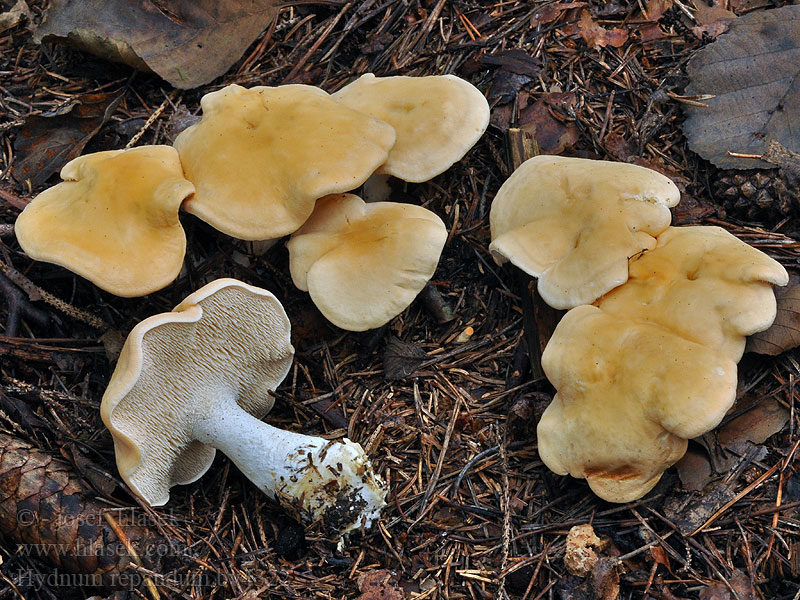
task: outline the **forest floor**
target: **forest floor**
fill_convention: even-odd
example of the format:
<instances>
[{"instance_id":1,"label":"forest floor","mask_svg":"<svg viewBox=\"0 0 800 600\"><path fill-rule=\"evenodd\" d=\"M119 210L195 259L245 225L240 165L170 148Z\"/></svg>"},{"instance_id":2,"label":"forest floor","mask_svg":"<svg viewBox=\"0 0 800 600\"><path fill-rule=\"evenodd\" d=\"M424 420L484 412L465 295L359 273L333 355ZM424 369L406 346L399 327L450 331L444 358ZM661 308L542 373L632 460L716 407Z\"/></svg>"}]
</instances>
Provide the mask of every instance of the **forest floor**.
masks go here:
<instances>
[{"instance_id":1,"label":"forest floor","mask_svg":"<svg viewBox=\"0 0 800 600\"><path fill-rule=\"evenodd\" d=\"M682 130L687 61L724 26L712 19L703 27L690 19L692 2L597 2L301 0L285 3L275 21L224 76L196 90L178 91L156 76L111 63L63 45L36 45L24 22L0 34L0 260L8 267L0 296L0 328L0 430L70 463L98 501L117 508L135 507L155 530L180 542L185 551L164 557L159 572L138 570L154 584L132 593L145 598L460 599L612 598L794 600L800 596L800 487L797 451L799 418L794 385L800 372L792 351L773 357L747 354L740 364L741 397L721 426L749 414L758 421L766 399L786 415L767 439L725 445L714 433L692 443L681 470L669 469L655 489L638 502L616 505L599 500L582 480L552 475L538 458L534 426L554 393L547 380L531 378L528 346L542 341L524 324L531 308L527 279L491 260L488 215L493 197L510 172L509 129L519 127L534 137L541 152L633 162L664 172L680 186L683 201L674 211L674 224L718 224L796 269L799 245L770 243L776 238L799 240L792 212L769 205L754 210L724 201L719 183L727 176L689 150ZM314 84L331 93L366 71L381 76L455 73L476 85L489 99L493 115L489 130L465 158L429 183L394 185L392 199L424 205L442 217L450 235L426 301L420 299L383 329L362 333L344 332L327 323L305 294L291 285L286 247L281 243L259 256L251 245L219 233L189 214L180 216L189 240L185 271L173 285L143 298L118 299L59 266L32 261L22 252L9 227L30 199L59 180L56 174L37 184L15 181L10 170L22 159L15 144L25 124L85 94L123 93L118 105L89 141L84 152L123 148L160 109L136 144L169 143L180 115L199 111L200 96L226 85ZM379 527L350 536L341 552L318 526L302 531L220 455L201 481L174 489L167 507L141 507L117 476L112 438L100 420L99 404L113 368L113 338L121 339L143 318L169 310L202 284L220 277L233 277L273 291L284 304L292 322L296 360L267 422L295 430L362 442L391 490ZM25 553L7 530L0 530L0 598L83 598L99 591L58 582L51 561ZM608 561L588 579L569 573L564 564L567 531L591 523ZM779 3L729 2L735 14L771 9ZM30 282L68 304L66 312L37 297ZM33 24L42 19L41 3L32 2Z\"/></svg>"}]
</instances>

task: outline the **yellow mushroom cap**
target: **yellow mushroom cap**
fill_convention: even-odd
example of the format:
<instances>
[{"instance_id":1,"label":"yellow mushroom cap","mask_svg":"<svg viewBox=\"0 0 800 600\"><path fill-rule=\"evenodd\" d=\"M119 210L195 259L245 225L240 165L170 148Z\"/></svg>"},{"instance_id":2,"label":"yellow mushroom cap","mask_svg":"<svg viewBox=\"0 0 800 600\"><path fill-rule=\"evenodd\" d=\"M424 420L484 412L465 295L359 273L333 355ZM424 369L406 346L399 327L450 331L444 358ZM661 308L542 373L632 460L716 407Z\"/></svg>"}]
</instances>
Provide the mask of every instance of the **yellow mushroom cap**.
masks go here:
<instances>
[{"instance_id":1,"label":"yellow mushroom cap","mask_svg":"<svg viewBox=\"0 0 800 600\"><path fill-rule=\"evenodd\" d=\"M590 303L628 279L628 258L656 245L655 237L667 228L671 220L669 208L679 203L680 193L672 180L654 171L633 164L541 155L524 162L500 188L492 204L490 218L492 242L489 248L498 263L509 261L530 275L539 278L538 289L543 299L554 308L564 309Z\"/></svg>"},{"instance_id":2,"label":"yellow mushroom cap","mask_svg":"<svg viewBox=\"0 0 800 600\"><path fill-rule=\"evenodd\" d=\"M490 113L488 103L482 93L470 83L453 75L417 77L399 76L379 78L369 72L332 95L334 99L353 109L389 123L397 131L397 141L379 172L395 176L408 182L424 182L443 172L465 155L479 139L488 126Z\"/></svg>"},{"instance_id":3,"label":"yellow mushroom cap","mask_svg":"<svg viewBox=\"0 0 800 600\"><path fill-rule=\"evenodd\" d=\"M309 292L312 300L326 318L339 327L353 331L362 331L381 326L405 309L414 299L434 273L447 236L447 231L441 219L429 210L415 205L385 202L367 203L351 193L320 198L311 217L287 242L290 255L290 268L293 281L298 288Z\"/></svg>"},{"instance_id":4,"label":"yellow mushroom cap","mask_svg":"<svg viewBox=\"0 0 800 600\"><path fill-rule=\"evenodd\" d=\"M261 240L277 238L296 231L312 212L316 199L328 194L343 192L358 187L384 162L395 140L395 133L391 126L342 105L318 88L304 85L244 88L237 85L230 85L220 90L206 95L201 100L203 116L199 122L183 131L175 140L174 144L180 155L186 177L196 185L196 194L185 204L185 209L224 233L246 240Z\"/></svg>"},{"instance_id":5,"label":"yellow mushroom cap","mask_svg":"<svg viewBox=\"0 0 800 600\"><path fill-rule=\"evenodd\" d=\"M776 317L776 301L771 285L787 285L788 274L782 265L757 249L743 242L722 228L707 226L671 227L658 236L657 247L631 260L629 280L600 299L597 304L606 312L659 324L684 338L717 350L736 362L741 358L745 345L745 336L767 329Z\"/></svg>"},{"instance_id":6,"label":"yellow mushroom cap","mask_svg":"<svg viewBox=\"0 0 800 600\"><path fill-rule=\"evenodd\" d=\"M735 400L737 381L736 363L720 351L684 339L665 327L607 313L595 306L579 306L569 311L559 323L542 356L542 365L548 378L558 391L536 428L540 458L554 473L586 479L594 492L603 499L614 502L632 501L646 494L658 481L662 473L685 453L688 440L716 427Z\"/></svg>"},{"instance_id":7,"label":"yellow mushroom cap","mask_svg":"<svg viewBox=\"0 0 800 600\"><path fill-rule=\"evenodd\" d=\"M144 146L125 150L107 151L81 156L67 163L61 170L63 182L39 194L18 217L15 226L16 235L23 250L34 259L58 264L88 279L99 287L116 295L128 297L145 295L165 287L177 277L182 266L186 243L185 235L178 218L180 204L194 192L194 186L184 178L177 151L170 146Z\"/></svg>"},{"instance_id":8,"label":"yellow mushroom cap","mask_svg":"<svg viewBox=\"0 0 800 600\"><path fill-rule=\"evenodd\" d=\"M138 323L129 334L101 404L101 417L113 436L118 469L122 477L135 493L152 505L163 505L168 501L170 486L195 482L209 469L215 455L215 449L196 440L193 429L194 422L208 412L224 396L234 397L243 409L260 419L271 410L274 400L271 394L283 379L290 368L294 352L290 342L290 324L281 304L269 291L232 279L219 279L208 284L190 295L171 312L154 315Z\"/></svg>"}]
</instances>

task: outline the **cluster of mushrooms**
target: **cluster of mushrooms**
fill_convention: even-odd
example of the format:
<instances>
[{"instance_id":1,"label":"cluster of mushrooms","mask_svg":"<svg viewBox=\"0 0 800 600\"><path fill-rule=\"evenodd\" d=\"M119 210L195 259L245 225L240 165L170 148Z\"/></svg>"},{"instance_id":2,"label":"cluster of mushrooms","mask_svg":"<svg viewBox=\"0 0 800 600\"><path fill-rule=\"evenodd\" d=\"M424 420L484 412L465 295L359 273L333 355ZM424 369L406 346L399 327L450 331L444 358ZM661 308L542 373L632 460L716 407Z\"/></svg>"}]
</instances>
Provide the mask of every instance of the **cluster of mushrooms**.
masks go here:
<instances>
[{"instance_id":1,"label":"cluster of mushrooms","mask_svg":"<svg viewBox=\"0 0 800 600\"><path fill-rule=\"evenodd\" d=\"M245 88L233 84L201 98L202 119L179 134L171 147L162 144L79 156L61 169L63 182L38 195L18 217L15 230L22 249L32 258L60 264L119 297L141 296L161 289L179 276L186 249L186 239L177 214L181 208L226 234L245 240L275 240L291 234L288 244L292 279L299 289L306 291L325 317L344 330L363 331L383 325L407 307L433 274L448 234L442 220L432 212L417 205L382 202L367 203L350 193L371 178L373 183L391 175L408 182L426 182L460 160L485 131L489 121L489 104L477 88L454 75L379 78L367 73L332 95L308 84Z\"/></svg>"},{"instance_id":2,"label":"cluster of mushrooms","mask_svg":"<svg viewBox=\"0 0 800 600\"><path fill-rule=\"evenodd\" d=\"M736 398L737 364L744 351L746 336L770 327L777 313L772 285L787 285L788 273L779 263L718 227L700 226L672 227L669 208L679 203L680 191L666 176L636 165L553 156L539 156L524 162L500 188L491 208L491 251L498 262L509 261L537 279L541 298L555 308L568 310L543 351L542 368L557 392L537 426L538 452L545 465L557 474L585 478L596 495L614 503L637 500L654 487L664 471L684 455L689 440L716 427Z\"/></svg>"},{"instance_id":3,"label":"cluster of mushrooms","mask_svg":"<svg viewBox=\"0 0 800 600\"><path fill-rule=\"evenodd\" d=\"M61 171L63 182L39 194L18 217L15 230L22 249L32 258L59 264L89 279L99 287L120 296L141 296L163 288L180 275L187 242L177 214L181 208L229 235L246 240L274 240L288 235L291 277L333 324L355 332L379 327L404 310L433 275L448 234L440 217L420 206L381 201L368 203L350 192L370 180L375 191L389 175L411 182L425 182L459 161L487 129L490 107L478 89L454 76L376 78L368 73L332 95L307 85L244 88L233 84L201 98L202 118L177 136L173 146L156 145L84 155L68 163ZM196 481L209 469L217 448L226 454L257 487L308 523L320 520L328 532L340 535L371 524L385 504L386 488L360 445L347 439L332 441L276 429L260 421L274 405L272 393L286 376L293 359L289 321L281 304L270 292L232 279L219 279L194 292L172 311L147 318L130 332L101 404L101 417L113 436L118 469L133 492L150 505L166 504L171 486Z\"/></svg>"},{"instance_id":4,"label":"cluster of mushrooms","mask_svg":"<svg viewBox=\"0 0 800 600\"><path fill-rule=\"evenodd\" d=\"M19 216L15 228L21 246L31 257L63 265L117 296L139 296L161 289L179 276L187 243L177 214L181 208L227 234L245 240L274 240L288 235L291 277L333 324L355 332L379 327L406 308L433 274L448 234L440 217L420 206L381 201L368 203L349 191L391 175L409 182L427 181L464 156L488 126L489 106L479 90L455 76L377 78L369 73L332 95L306 85L244 88L233 84L201 98L202 119L182 132L171 146L147 146L80 156L62 168L63 182L37 196ZM671 227L670 209L681 197L668 177L636 165L540 155L524 163L501 187L491 207L491 252L499 263L509 261L538 279L539 295L554 308L568 309L543 353L542 366L558 392L538 424L538 451L553 472L585 478L598 496L621 503L642 497L685 452L688 440L715 427L735 400L738 365L747 335L766 329L776 316L772 285L786 285L789 276L780 264L717 227ZM209 469L217 448L226 454L254 484L307 522L322 521L329 531L342 534L372 524L385 504L386 488L359 444L285 432L261 422L293 360L289 319L271 292L231 279L219 279L193 293L172 311L145 319L131 331L101 404L102 418L113 435L119 472L135 493L152 506L167 503L171 486L195 481Z\"/></svg>"}]
</instances>

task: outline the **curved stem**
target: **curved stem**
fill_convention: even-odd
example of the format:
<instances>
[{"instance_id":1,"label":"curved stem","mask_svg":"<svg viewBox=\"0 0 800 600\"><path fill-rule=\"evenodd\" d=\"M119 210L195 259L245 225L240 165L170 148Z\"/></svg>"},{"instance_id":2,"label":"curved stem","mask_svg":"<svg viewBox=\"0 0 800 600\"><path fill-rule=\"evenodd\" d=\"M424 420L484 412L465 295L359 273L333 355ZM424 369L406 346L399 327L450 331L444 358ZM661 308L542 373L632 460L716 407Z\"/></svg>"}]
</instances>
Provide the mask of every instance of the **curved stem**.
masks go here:
<instances>
[{"instance_id":1,"label":"curved stem","mask_svg":"<svg viewBox=\"0 0 800 600\"><path fill-rule=\"evenodd\" d=\"M385 504L385 485L374 473L369 460L360 445L347 440L331 441L275 428L251 416L232 399L217 403L215 410L197 421L194 428L194 436L197 440L212 446L225 453L253 483L272 498L297 513L306 523L322 519L329 530L344 533L371 524Z\"/></svg>"}]
</instances>

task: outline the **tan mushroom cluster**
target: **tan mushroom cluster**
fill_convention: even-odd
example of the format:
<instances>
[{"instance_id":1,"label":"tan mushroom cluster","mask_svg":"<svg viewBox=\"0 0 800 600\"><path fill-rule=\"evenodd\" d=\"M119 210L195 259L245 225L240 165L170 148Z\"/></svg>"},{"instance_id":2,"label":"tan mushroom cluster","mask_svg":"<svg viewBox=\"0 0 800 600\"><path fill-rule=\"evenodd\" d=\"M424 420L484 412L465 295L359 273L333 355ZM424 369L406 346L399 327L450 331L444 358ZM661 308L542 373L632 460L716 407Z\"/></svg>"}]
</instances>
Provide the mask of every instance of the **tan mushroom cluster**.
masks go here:
<instances>
[{"instance_id":1,"label":"tan mushroom cluster","mask_svg":"<svg viewBox=\"0 0 800 600\"><path fill-rule=\"evenodd\" d=\"M344 298L354 278L370 282L370 297L363 298L364 304L339 308L354 311L344 317L328 308L320 292L320 275L312 275L309 288L304 275L293 278L331 320L345 329L362 330L382 325L405 309L433 274L447 234L439 217L417 205L387 206L361 210L370 217L343 224L331 206L341 204L318 199L355 190L375 174L393 175L410 182L423 182L441 173L463 157L485 131L489 121L489 104L473 85L452 75L421 77L377 77L368 73L332 95L309 85L258 86L249 89L233 84L201 98L202 118L177 136L173 147L153 146L80 157L63 167L64 182L37 196L20 216L16 231L21 245L33 258L54 262L83 275L103 289L121 296L140 296L162 288L178 276L185 251L185 238L177 216L180 207L227 234L245 240L271 240L295 233L304 240L289 244L293 275L310 266L309 252L322 261L341 261L340 272L349 274L338 282L329 276L322 292L326 298ZM352 244L371 254L364 257L340 244ZM327 230L324 244L308 245L311 238L321 239ZM426 224L418 230L414 226L419 218Z\"/></svg>"},{"instance_id":2,"label":"tan mushroom cluster","mask_svg":"<svg viewBox=\"0 0 800 600\"><path fill-rule=\"evenodd\" d=\"M527 162L501 187L492 209L492 251L538 277L542 297L555 308L570 308L557 327L542 355L542 367L557 392L537 426L539 457L553 472L586 479L594 492L608 501L625 502L644 496L658 481L664 471L684 455L688 440L716 427L735 400L738 367L747 335L766 329L776 317L776 305L772 285L786 285L789 276L782 265L718 227L670 227L668 207L678 203L677 189L659 174L631 165L557 157L538 157Z\"/></svg>"}]
</instances>

